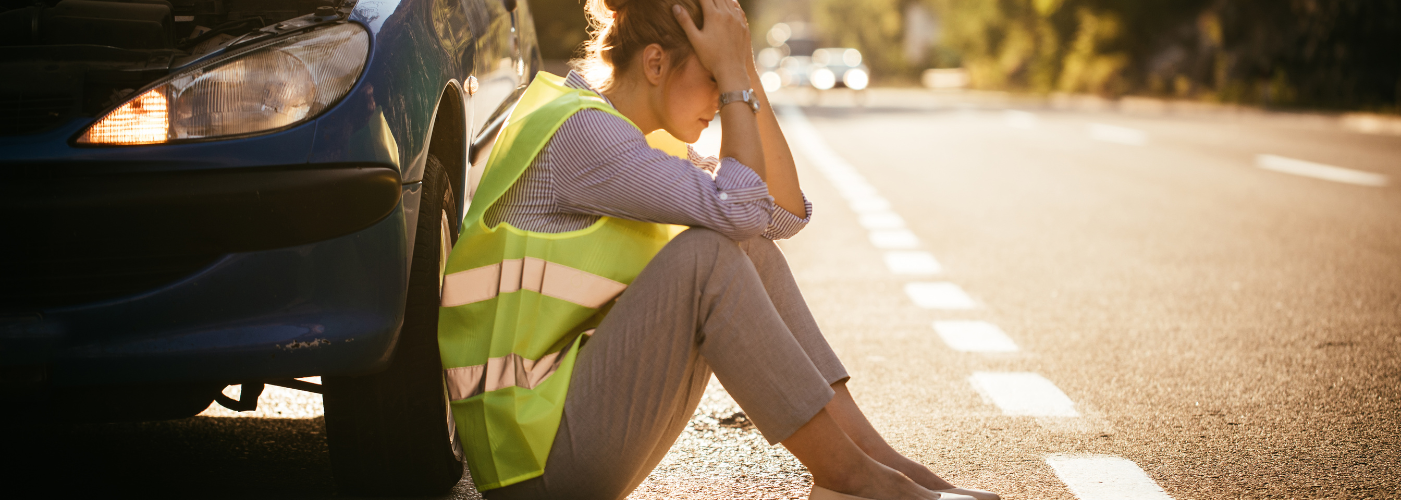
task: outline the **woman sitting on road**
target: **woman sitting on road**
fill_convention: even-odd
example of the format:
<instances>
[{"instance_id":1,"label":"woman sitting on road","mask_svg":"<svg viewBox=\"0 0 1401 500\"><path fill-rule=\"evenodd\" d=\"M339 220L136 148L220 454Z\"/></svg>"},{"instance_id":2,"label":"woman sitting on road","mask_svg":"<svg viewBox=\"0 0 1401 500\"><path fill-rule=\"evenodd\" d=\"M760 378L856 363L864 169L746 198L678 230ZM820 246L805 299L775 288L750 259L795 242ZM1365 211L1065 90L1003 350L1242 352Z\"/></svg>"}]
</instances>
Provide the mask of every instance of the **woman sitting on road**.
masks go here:
<instances>
[{"instance_id":1,"label":"woman sitting on road","mask_svg":"<svg viewBox=\"0 0 1401 500\"><path fill-rule=\"evenodd\" d=\"M757 80L745 15L734 0L589 0L586 8L595 28L580 70L562 79L543 74L532 83L501 133L447 265L440 321L440 345L455 419L477 487L490 499L624 498L645 479L684 430L713 372L771 444L779 441L811 471L815 485L812 498L931 499L998 499L992 493L958 489L889 446L863 415L845 386L849 376L820 332L774 239L789 238L805 226L811 213L778 121ZM695 142L718 108L723 124L720 160L685 149L686 160L650 146L645 135L660 129L685 142ZM668 225L690 226L673 239Z\"/></svg>"}]
</instances>

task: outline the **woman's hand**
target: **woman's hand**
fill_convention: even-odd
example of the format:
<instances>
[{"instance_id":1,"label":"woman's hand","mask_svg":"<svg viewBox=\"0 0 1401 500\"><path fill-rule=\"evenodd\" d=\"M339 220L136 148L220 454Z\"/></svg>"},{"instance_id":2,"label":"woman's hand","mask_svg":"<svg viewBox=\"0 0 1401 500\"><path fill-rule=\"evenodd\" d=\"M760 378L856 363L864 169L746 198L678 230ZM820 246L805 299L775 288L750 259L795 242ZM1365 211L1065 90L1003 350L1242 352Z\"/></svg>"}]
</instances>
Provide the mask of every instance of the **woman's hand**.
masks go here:
<instances>
[{"instance_id":1,"label":"woman's hand","mask_svg":"<svg viewBox=\"0 0 1401 500\"><path fill-rule=\"evenodd\" d=\"M686 33L695 53L702 65L714 75L720 91L725 92L752 88L747 65L753 60L749 28L743 11L736 0L699 0L706 25L704 30L698 29L688 12L678 5L673 6L673 12Z\"/></svg>"}]
</instances>

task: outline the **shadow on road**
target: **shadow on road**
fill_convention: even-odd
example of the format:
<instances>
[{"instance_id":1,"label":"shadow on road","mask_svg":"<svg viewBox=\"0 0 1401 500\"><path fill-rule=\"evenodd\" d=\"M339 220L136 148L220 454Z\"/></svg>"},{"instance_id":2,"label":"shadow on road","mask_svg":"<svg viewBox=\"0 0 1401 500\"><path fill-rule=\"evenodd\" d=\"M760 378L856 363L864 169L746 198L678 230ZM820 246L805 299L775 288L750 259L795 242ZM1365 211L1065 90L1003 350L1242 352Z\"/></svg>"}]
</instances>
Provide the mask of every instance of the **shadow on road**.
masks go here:
<instances>
[{"instance_id":1,"label":"shadow on road","mask_svg":"<svg viewBox=\"0 0 1401 500\"><path fill-rule=\"evenodd\" d=\"M137 423L87 424L43 431L16 427L5 430L6 465L3 479L8 498L197 498L323 498L335 496L323 419L270 419L194 417L180 420Z\"/></svg>"}]
</instances>

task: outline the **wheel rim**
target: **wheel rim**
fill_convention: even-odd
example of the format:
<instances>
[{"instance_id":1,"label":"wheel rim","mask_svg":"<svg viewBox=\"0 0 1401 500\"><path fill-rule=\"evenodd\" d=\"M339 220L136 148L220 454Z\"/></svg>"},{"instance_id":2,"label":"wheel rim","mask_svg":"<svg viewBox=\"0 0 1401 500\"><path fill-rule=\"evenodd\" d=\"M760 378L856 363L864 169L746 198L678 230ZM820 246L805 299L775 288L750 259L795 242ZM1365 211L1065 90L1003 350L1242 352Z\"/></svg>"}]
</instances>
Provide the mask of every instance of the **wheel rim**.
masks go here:
<instances>
[{"instance_id":1,"label":"wheel rim","mask_svg":"<svg viewBox=\"0 0 1401 500\"><path fill-rule=\"evenodd\" d=\"M452 248L451 228L446 210L441 210L439 243L440 247L438 279L441 300L442 287L445 276L446 267ZM445 388L444 393L444 401L446 409L446 416L449 433L448 438L455 456L460 461L465 459L457 433L456 425L452 410L451 404Z\"/></svg>"},{"instance_id":2,"label":"wheel rim","mask_svg":"<svg viewBox=\"0 0 1401 500\"><path fill-rule=\"evenodd\" d=\"M449 255L452 249L451 230L447 212L442 210L440 220L440 229L439 242L440 246L438 278L441 298L441 292L444 279L444 275Z\"/></svg>"}]
</instances>

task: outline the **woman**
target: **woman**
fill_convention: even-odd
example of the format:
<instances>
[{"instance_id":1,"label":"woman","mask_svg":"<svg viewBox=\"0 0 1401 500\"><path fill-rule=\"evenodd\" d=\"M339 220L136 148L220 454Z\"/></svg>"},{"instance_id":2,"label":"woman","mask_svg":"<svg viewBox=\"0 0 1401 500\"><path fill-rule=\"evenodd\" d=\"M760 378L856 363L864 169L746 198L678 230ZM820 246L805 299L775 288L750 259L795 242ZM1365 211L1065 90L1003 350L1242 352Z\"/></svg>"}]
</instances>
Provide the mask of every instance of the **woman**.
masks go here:
<instances>
[{"instance_id":1,"label":"woman","mask_svg":"<svg viewBox=\"0 0 1401 500\"><path fill-rule=\"evenodd\" d=\"M623 498L646 478L687 424L713 371L770 443L782 442L814 475L813 498L934 499L998 498L991 493L959 489L892 449L866 420L846 388L847 374L819 331L774 240L794 235L807 223L812 210L801 191L793 160L765 94L758 89L747 22L735 0L589 0L587 9L595 28L580 70L564 79L543 75L533 82L500 136L446 269L439 336L454 414L477 485L489 499L572 498ZM685 160L653 148L643 136L659 129L684 142L695 142L718 108L723 125L720 159L700 157L688 148ZM664 223L691 227L674 239Z\"/></svg>"}]
</instances>

